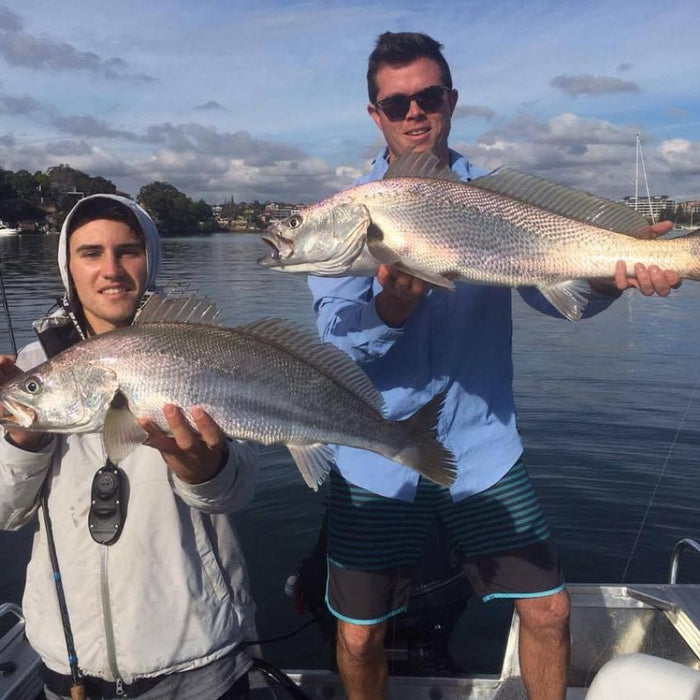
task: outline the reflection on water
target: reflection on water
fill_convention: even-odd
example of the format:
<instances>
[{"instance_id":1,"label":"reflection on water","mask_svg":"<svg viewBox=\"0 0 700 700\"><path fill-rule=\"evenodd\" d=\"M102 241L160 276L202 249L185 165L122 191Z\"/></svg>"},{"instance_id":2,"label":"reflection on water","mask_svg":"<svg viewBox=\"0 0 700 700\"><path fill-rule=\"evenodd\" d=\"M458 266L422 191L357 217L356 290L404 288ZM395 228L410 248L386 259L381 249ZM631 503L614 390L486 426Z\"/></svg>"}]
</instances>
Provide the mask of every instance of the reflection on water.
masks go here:
<instances>
[{"instance_id":1,"label":"reflection on water","mask_svg":"<svg viewBox=\"0 0 700 700\"><path fill-rule=\"evenodd\" d=\"M515 385L520 427L526 446L526 458L559 545L569 580L620 582L642 521L644 526L625 581L660 581L666 578L671 547L680 536L699 536L697 514L700 495L700 470L696 467L700 450L700 326L697 309L700 304L700 285L688 281L668 299L648 299L629 292L599 317L577 324L550 319L523 305L515 294L514 325ZM313 544L323 507L323 493L315 494L305 487L284 448L263 449L260 482L254 503L237 518L248 557L259 610L259 630L264 637L281 634L301 622L282 592L285 578ZM313 316L304 277L277 273L258 267L254 261L267 250L256 235L218 235L164 240L164 284L186 284L207 294L219 305L229 325L267 316L285 317L312 328ZM61 287L54 261L57 236L19 236L0 240L0 262L18 344L31 341L30 321L44 311ZM19 599L31 532L0 534L0 600ZM270 658L288 665L322 665L326 659L312 630L306 630L301 638L267 649ZM690 554L681 564L681 581L700 576L700 567ZM0 308L0 352L10 351L4 314ZM648 503L659 484L651 509Z\"/></svg>"}]
</instances>

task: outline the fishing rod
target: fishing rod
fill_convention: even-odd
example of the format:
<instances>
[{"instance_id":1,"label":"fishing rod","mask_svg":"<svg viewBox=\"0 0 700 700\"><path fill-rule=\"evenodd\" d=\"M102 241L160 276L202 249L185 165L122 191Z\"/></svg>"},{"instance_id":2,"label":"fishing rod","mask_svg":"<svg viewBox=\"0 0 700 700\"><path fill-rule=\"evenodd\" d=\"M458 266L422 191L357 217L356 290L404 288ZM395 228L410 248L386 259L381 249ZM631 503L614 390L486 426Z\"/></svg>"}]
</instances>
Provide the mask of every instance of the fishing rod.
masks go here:
<instances>
[{"instance_id":1,"label":"fishing rod","mask_svg":"<svg viewBox=\"0 0 700 700\"><path fill-rule=\"evenodd\" d=\"M12 323L6 293L2 271L2 266L0 266L0 295L2 299L3 308L5 313L11 343L12 351L15 356L17 355L17 347L14 335Z\"/></svg>"},{"instance_id":2,"label":"fishing rod","mask_svg":"<svg viewBox=\"0 0 700 700\"><path fill-rule=\"evenodd\" d=\"M46 532L49 554L55 582L60 613L67 649L70 669L71 681L70 696L72 700L86 700L87 696L85 682L82 677L79 669L77 656L62 582L48 508L48 478L42 490L41 502L44 524Z\"/></svg>"},{"instance_id":3,"label":"fishing rod","mask_svg":"<svg viewBox=\"0 0 700 700\"><path fill-rule=\"evenodd\" d=\"M70 691L72 700L83 700L87 697L85 685L80 673L66 602L52 531L51 521L48 510L48 478L42 489L41 502L43 517L49 552L57 593L59 608L64 632L70 667L72 683ZM0 267L0 294L7 322L13 355L17 356L17 349L1 266Z\"/></svg>"}]
</instances>

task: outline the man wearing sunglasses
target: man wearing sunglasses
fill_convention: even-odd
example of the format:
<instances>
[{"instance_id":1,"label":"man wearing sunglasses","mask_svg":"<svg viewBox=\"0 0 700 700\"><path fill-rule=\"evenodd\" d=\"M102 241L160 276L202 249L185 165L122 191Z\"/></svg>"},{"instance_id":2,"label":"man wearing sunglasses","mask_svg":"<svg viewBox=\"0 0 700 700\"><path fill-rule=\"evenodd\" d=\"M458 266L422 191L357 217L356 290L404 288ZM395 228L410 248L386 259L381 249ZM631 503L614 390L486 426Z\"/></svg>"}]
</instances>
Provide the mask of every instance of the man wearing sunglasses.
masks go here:
<instances>
[{"instance_id":1,"label":"man wearing sunglasses","mask_svg":"<svg viewBox=\"0 0 700 700\"><path fill-rule=\"evenodd\" d=\"M309 278L320 336L345 351L360 364L381 392L391 419L405 419L439 392L447 392L438 427L439 437L455 454L459 471L455 484L449 489L427 482L407 468L365 451L338 447L329 500L327 606L337 618L337 664L350 700L385 698L388 673L383 641L390 619L405 610L412 573L434 518L445 523L473 589L485 600L511 598L520 614L520 660L523 680L530 700L564 700L569 652L569 601L550 532L521 458L522 446L516 427L512 388L511 331L511 289L460 283L455 292L431 288L422 281L382 265L375 278ZM390 161L408 149L431 150L465 181L484 173L448 147L451 118L458 97L439 43L424 34L386 32L379 37L368 66L369 113L385 137L386 145L361 183L383 178ZM636 265L634 279L628 279L623 265L618 265L615 290L591 290L586 317L604 310L626 287L637 286L645 294L666 295L679 281L675 273ZM534 288L518 290L528 304L553 316L560 316Z\"/></svg>"}]
</instances>

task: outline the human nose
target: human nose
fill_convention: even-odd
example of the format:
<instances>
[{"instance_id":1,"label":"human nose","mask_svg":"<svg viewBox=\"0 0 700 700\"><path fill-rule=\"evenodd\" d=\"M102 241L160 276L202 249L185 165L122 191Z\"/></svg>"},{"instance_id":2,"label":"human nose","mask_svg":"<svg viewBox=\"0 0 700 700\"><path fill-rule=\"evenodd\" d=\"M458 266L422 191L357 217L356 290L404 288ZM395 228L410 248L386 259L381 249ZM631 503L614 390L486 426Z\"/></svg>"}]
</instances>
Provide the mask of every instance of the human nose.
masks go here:
<instances>
[{"instance_id":1,"label":"human nose","mask_svg":"<svg viewBox=\"0 0 700 700\"><path fill-rule=\"evenodd\" d=\"M113 253L109 252L104 255L102 262L102 272L103 276L111 278L122 276L124 272L120 257Z\"/></svg>"},{"instance_id":2,"label":"human nose","mask_svg":"<svg viewBox=\"0 0 700 700\"><path fill-rule=\"evenodd\" d=\"M407 119L412 118L417 119L415 118L425 117L425 113L423 109L419 105L415 97L411 97L408 111L406 117Z\"/></svg>"}]
</instances>

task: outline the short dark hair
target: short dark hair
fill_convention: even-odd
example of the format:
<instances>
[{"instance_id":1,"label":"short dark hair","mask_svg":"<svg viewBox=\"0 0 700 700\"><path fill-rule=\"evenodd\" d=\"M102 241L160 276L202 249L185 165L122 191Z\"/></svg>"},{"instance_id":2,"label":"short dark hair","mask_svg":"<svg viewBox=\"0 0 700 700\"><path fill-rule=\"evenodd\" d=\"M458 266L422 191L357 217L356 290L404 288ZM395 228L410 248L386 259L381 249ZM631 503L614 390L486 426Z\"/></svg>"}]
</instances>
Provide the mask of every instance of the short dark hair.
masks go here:
<instances>
[{"instance_id":1,"label":"short dark hair","mask_svg":"<svg viewBox=\"0 0 700 700\"><path fill-rule=\"evenodd\" d=\"M368 59L367 81L369 100L373 105L376 101L378 90L376 79L377 73L381 66L385 64L394 67L404 66L420 58L428 58L436 61L439 65L442 83L446 87L452 89L452 79L449 67L441 51L444 46L424 33L401 32L399 33L385 32L378 37L374 49Z\"/></svg>"},{"instance_id":2,"label":"short dark hair","mask_svg":"<svg viewBox=\"0 0 700 700\"><path fill-rule=\"evenodd\" d=\"M135 213L131 209L120 202L107 197L95 197L79 202L72 216L67 233L69 237L76 230L85 224L98 219L103 219L125 223L143 242L144 236L142 228Z\"/></svg>"}]
</instances>

